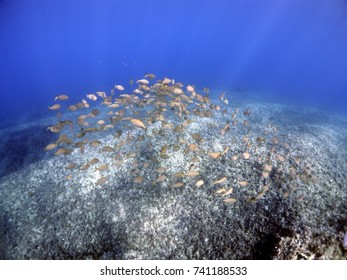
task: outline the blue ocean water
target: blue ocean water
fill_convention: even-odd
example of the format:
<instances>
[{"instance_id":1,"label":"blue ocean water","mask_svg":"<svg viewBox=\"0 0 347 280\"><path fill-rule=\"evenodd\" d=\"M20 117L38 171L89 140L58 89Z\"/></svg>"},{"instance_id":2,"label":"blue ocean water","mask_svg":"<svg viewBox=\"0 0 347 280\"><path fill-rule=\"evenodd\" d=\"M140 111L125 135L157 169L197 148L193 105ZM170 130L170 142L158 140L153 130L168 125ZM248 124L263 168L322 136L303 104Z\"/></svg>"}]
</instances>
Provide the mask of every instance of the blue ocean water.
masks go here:
<instances>
[{"instance_id":1,"label":"blue ocean water","mask_svg":"<svg viewBox=\"0 0 347 280\"><path fill-rule=\"evenodd\" d=\"M192 83L201 88L206 87L218 89L240 90L254 93L258 100L316 107L321 109L347 113L347 35L347 1L341 0L305 0L299 1L283 0L243 1L201 0L151 0L143 1L129 0L125 1L115 0L61 0L57 1L33 0L0 0L0 91L1 97L0 126L13 125L46 115L54 97L60 93L67 93L73 101L78 100L87 93L99 90L110 90L114 84L128 85L130 79L143 77L146 72L155 73L158 78L167 76L184 83Z\"/></svg>"},{"instance_id":2,"label":"blue ocean water","mask_svg":"<svg viewBox=\"0 0 347 280\"><path fill-rule=\"evenodd\" d=\"M261 0L159 0L56 0L0 0L0 259L317 259L346 259L345 245L347 209L347 93L347 35L347 1L339 0ZM130 93L138 87L141 91L136 94L107 99L103 92ZM146 90L146 81L135 83L147 73L155 73L156 79L148 78L152 91ZM61 104L59 111L49 111L48 105ZM113 85L124 85L125 91L115 89ZM183 87L172 80L196 87ZM165 77L171 78L159 83L154 82ZM61 100L55 102L54 97L59 95Z\"/></svg>"}]
</instances>

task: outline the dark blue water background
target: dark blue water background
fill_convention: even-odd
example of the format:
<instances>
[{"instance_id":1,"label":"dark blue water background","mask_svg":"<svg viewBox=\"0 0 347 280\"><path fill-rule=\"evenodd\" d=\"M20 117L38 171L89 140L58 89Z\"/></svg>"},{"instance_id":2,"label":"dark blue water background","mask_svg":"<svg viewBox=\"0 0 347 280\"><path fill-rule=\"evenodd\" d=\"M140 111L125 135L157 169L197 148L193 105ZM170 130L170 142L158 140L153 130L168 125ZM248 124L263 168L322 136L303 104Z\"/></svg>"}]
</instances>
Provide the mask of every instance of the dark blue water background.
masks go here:
<instances>
[{"instance_id":1,"label":"dark blue water background","mask_svg":"<svg viewBox=\"0 0 347 280\"><path fill-rule=\"evenodd\" d=\"M42 116L48 112L47 106L53 104L52 100L58 93L68 93L73 101L79 101L86 93L98 90L109 91L115 83L129 87L129 80L141 78L146 72L153 72L159 77L167 76L186 83L191 83L197 86L221 89L239 89L255 93L259 100L317 107L321 109L347 113L347 0L258 0L224 0L170 0L166 1L102 0L0 0L0 95L1 99L0 126L19 123Z\"/></svg>"}]
</instances>

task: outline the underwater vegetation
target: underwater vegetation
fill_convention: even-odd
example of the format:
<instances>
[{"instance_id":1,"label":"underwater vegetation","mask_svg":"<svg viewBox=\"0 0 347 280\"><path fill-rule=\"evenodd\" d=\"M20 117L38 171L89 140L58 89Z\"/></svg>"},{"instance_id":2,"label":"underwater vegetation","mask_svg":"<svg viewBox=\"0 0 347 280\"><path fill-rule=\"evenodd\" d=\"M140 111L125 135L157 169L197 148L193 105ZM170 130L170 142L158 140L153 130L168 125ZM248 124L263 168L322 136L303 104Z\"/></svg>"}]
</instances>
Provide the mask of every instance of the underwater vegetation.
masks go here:
<instances>
[{"instance_id":1,"label":"underwater vegetation","mask_svg":"<svg viewBox=\"0 0 347 280\"><path fill-rule=\"evenodd\" d=\"M177 82L167 78L158 80L152 75L126 85L117 84L108 91L87 92L80 97L61 92L49 106L50 117L2 132L3 158L3 175L0 179L0 259L345 259L346 205L346 119L333 117L313 110L276 104L258 103L238 99L237 93L196 87L191 84Z\"/></svg>"},{"instance_id":2,"label":"underwater vegetation","mask_svg":"<svg viewBox=\"0 0 347 280\"><path fill-rule=\"evenodd\" d=\"M0 145L1 146L0 153L0 178L7 175L11 173L19 170L30 164L42 160L44 157L44 152L39 148L49 141L53 141L55 137L43 126L33 126L24 128L8 133L8 135L2 137Z\"/></svg>"},{"instance_id":3,"label":"underwater vegetation","mask_svg":"<svg viewBox=\"0 0 347 280\"><path fill-rule=\"evenodd\" d=\"M252 118L252 108L238 108L224 92L220 93L218 99L210 99L209 90L206 86L201 92L192 85L185 85L167 77L154 81L155 74L149 74L135 83L130 81L132 89L128 92L123 85L115 85L109 92L101 91L89 93L76 104L69 104L69 96L65 94L58 95L49 109L56 113L56 122L47 128L56 135L56 140L48 144L45 149L49 153L66 158L65 170L58 170L54 172L64 172L67 180L84 186L88 189L112 185L113 177L123 167L130 175L132 181L126 182L127 186L141 185L148 188L164 186L172 188L202 188L229 204L246 202L253 203L264 198L269 192L286 198L314 180L314 176L300 151L293 150L282 132L271 122L264 123L259 118ZM303 196L297 195L299 201Z\"/></svg>"}]
</instances>

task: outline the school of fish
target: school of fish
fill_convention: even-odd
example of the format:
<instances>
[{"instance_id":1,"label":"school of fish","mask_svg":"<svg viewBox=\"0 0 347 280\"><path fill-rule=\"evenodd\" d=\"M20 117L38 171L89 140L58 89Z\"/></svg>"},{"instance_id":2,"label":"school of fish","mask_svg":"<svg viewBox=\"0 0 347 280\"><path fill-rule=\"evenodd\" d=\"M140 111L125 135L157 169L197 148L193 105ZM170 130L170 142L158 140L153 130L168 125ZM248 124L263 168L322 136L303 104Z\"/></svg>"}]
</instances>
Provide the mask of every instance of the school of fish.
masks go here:
<instances>
[{"instance_id":1,"label":"school of fish","mask_svg":"<svg viewBox=\"0 0 347 280\"><path fill-rule=\"evenodd\" d=\"M286 185L281 194L285 199L292 192L298 189L299 182L308 182L312 176L308 167L302 165L302 158L291 151L289 143L281 143L278 128L271 123L264 127L260 135L255 135L250 122L251 108L242 110L232 107L232 103L223 91L214 105L209 96L209 90L206 86L200 93L193 85L185 85L167 77L154 81L155 74L147 74L141 79L130 81L131 92L126 92L125 86L117 84L108 93L101 91L86 94L77 104L67 104L69 96L65 94L57 95L48 109L55 112L57 121L46 129L57 135L57 140L47 145L44 150L58 156L70 156L71 160L65 168L70 172L66 179L72 179L74 172L84 172L90 170L99 174L95 186L103 186L109 182L107 172L120 167L127 161L132 161L130 172L133 177L133 185L144 184L155 187L165 182L174 188L190 187L210 190L227 204L237 203L237 192L247 190L248 202L255 202L261 199L277 185ZM206 179L207 166L224 166L226 161L230 165L243 164L257 166L257 183L247 178L238 181L235 177L208 170L213 180ZM95 149L101 154L111 160L112 164L103 162L100 158L94 156L82 164L73 161L72 154L85 153L86 149ZM169 173L167 162L177 155L184 155L179 172ZM228 139L227 144L217 149L211 144L210 137ZM200 120L208 120L203 134L194 130L194 126ZM107 133L112 135L112 143L105 143L99 133ZM158 175L154 179L146 174L146 170L154 171ZM285 167L289 170L287 175L283 176ZM132 145L131 151L124 149ZM225 121L221 123L221 115ZM165 144L157 146L159 142Z\"/></svg>"}]
</instances>

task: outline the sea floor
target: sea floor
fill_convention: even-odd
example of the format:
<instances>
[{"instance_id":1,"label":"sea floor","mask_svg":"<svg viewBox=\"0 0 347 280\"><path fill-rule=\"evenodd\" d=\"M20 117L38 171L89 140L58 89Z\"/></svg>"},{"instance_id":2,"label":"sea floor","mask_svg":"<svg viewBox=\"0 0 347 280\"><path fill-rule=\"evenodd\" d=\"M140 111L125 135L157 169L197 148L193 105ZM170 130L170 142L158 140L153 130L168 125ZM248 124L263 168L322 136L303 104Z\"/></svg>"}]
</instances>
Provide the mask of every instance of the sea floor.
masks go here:
<instances>
[{"instance_id":1,"label":"sea floor","mask_svg":"<svg viewBox=\"0 0 347 280\"><path fill-rule=\"evenodd\" d=\"M180 143L176 135L171 133L155 134L157 122L145 131L126 127L118 140L108 131L99 134L98 139L105 145L113 145L115 141L124 141L115 156L88 146L83 153L76 149L69 155L56 156L43 150L56 136L45 129L51 120L47 119L0 131L0 259L347 259L347 252L341 243L347 227L347 116L334 115L307 108L256 102L245 104L239 101L240 112L250 109L249 126L220 135L219 130L224 126L226 116L219 112L210 118L191 117L192 121L179 136L186 139L187 143ZM283 146L280 152L286 157L278 160L271 150L261 144L250 155L249 159L244 159L245 136L255 139L270 124L278 129L278 137ZM190 134L199 134L203 140L195 142L199 150L187 151L186 145L192 141ZM271 159L273 168L267 179L262 176L265 158ZM227 151L221 156L212 159L207 153L224 151L227 146ZM97 165L83 166L93 158L101 160ZM223 188L234 191L230 196L224 196ZM183 175L198 169L198 176ZM72 162L78 165L76 169L65 168ZM292 163L296 159L300 160L295 171ZM107 165L106 170L96 170L102 164ZM202 186L195 186L198 180L205 182ZM173 151L170 144L180 146ZM227 197L236 199L228 202L224 201ZM248 182L245 187L239 182Z\"/></svg>"}]
</instances>

